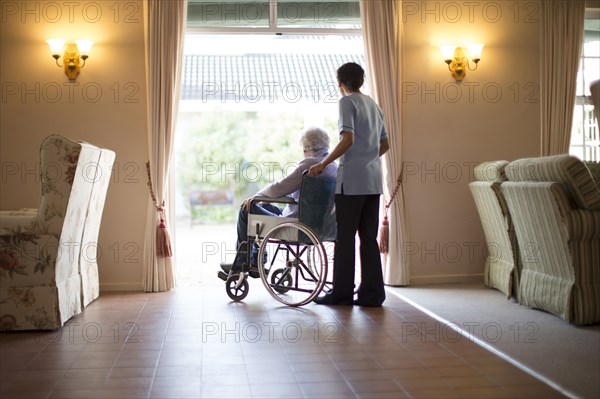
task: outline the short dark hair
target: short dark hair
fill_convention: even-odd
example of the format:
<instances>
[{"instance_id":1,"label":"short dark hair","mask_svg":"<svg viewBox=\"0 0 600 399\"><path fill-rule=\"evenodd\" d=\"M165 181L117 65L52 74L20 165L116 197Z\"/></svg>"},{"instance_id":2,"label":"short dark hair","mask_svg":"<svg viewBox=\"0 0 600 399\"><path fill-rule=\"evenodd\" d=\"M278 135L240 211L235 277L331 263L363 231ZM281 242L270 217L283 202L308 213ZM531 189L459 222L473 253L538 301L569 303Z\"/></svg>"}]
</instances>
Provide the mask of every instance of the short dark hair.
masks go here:
<instances>
[{"instance_id":1,"label":"short dark hair","mask_svg":"<svg viewBox=\"0 0 600 399\"><path fill-rule=\"evenodd\" d=\"M363 85L364 81L364 69L358 64L353 62L349 62L339 67L337 71L337 78L339 82L343 84L347 87L352 90L357 90Z\"/></svg>"}]
</instances>

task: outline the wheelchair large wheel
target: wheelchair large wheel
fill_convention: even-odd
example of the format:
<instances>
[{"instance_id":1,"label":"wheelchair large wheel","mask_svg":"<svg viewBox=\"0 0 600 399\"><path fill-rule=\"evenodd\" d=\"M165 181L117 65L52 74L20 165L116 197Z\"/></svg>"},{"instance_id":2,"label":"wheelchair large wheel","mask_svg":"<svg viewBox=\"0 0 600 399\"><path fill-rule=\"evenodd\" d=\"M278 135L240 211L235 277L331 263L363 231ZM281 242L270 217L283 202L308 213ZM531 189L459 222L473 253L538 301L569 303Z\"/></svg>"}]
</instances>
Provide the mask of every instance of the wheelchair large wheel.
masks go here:
<instances>
[{"instance_id":1,"label":"wheelchair large wheel","mask_svg":"<svg viewBox=\"0 0 600 399\"><path fill-rule=\"evenodd\" d=\"M328 264L326 252L323 245L311 228L299 222L288 222L276 226L265 235L260 245L258 256L260 277L263 284L271 296L282 303L291 306L302 306L313 300L322 290L326 280ZM265 263L263 253L269 253L270 260ZM289 241L289 237L300 237L299 241Z\"/></svg>"}]
</instances>

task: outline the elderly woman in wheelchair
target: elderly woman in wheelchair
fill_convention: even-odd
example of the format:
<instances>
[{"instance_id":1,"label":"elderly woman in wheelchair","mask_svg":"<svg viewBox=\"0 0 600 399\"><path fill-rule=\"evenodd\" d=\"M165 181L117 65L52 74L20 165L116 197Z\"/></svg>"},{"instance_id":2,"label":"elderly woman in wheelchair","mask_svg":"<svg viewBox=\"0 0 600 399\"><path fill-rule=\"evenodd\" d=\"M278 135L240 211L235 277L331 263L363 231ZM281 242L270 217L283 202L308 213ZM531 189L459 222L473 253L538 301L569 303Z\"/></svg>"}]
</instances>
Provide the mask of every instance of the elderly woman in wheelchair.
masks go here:
<instances>
[{"instance_id":1,"label":"elderly woman in wheelchair","mask_svg":"<svg viewBox=\"0 0 600 399\"><path fill-rule=\"evenodd\" d=\"M265 187L253 197L244 201L239 211L237 227L237 252L233 264L222 264L218 276L226 282L226 291L230 298L236 301L243 300L249 292L248 276L261 279L267 290L273 297L283 303L294 306L304 305L316 297L323 288L327 274L327 252L323 242L335 240L336 230L334 199L337 165L333 163L317 178L306 175L309 168L323 160L328 155L329 139L327 132L320 128L312 127L301 131L300 138L304 157L293 171L284 178Z\"/></svg>"}]
</instances>

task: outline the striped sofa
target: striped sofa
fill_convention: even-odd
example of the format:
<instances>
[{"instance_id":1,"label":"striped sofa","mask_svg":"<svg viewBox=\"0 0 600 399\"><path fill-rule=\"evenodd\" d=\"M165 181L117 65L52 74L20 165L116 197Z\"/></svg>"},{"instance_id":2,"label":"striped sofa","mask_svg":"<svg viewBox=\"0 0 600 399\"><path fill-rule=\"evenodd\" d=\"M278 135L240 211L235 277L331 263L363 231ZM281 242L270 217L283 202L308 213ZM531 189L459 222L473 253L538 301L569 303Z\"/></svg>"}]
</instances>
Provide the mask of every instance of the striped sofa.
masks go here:
<instances>
[{"instance_id":1,"label":"striped sofa","mask_svg":"<svg viewBox=\"0 0 600 399\"><path fill-rule=\"evenodd\" d=\"M598 166L592 163L588 166L577 158L569 155L554 156L516 160L507 165L505 171L508 181L502 183L500 188L512 217L517 238L521 266L518 291L519 302L523 305L545 310L575 324L591 324L600 322L600 183L593 179L590 169Z\"/></svg>"},{"instance_id":2,"label":"striped sofa","mask_svg":"<svg viewBox=\"0 0 600 399\"><path fill-rule=\"evenodd\" d=\"M509 161L495 161L481 163L474 170L474 181L468 185L473 196L482 225L486 241L487 253L484 271L484 282L486 286L500 290L509 298L516 295L518 283L518 249L512 219L500 188L502 183L506 181L505 168Z\"/></svg>"}]
</instances>

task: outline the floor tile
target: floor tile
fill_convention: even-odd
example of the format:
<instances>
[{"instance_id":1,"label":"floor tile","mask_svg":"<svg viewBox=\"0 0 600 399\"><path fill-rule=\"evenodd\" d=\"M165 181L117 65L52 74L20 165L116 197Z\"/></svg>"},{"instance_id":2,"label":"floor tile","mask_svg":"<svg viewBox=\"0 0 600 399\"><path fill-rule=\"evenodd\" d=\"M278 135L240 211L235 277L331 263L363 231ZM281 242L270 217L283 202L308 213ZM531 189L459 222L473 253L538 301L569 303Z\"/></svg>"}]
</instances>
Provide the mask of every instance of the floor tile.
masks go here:
<instances>
[{"instance_id":1,"label":"floor tile","mask_svg":"<svg viewBox=\"0 0 600 399\"><path fill-rule=\"evenodd\" d=\"M277 380L273 380L270 384L260 385L251 385L251 392L254 398L288 398L292 399L297 398L305 398L298 384L292 383L282 383Z\"/></svg>"},{"instance_id":2,"label":"floor tile","mask_svg":"<svg viewBox=\"0 0 600 399\"><path fill-rule=\"evenodd\" d=\"M306 397L313 398L354 398L356 396L348 384L342 381L333 381L331 382L300 383L299 385Z\"/></svg>"}]
</instances>

